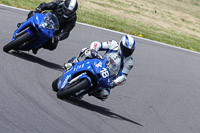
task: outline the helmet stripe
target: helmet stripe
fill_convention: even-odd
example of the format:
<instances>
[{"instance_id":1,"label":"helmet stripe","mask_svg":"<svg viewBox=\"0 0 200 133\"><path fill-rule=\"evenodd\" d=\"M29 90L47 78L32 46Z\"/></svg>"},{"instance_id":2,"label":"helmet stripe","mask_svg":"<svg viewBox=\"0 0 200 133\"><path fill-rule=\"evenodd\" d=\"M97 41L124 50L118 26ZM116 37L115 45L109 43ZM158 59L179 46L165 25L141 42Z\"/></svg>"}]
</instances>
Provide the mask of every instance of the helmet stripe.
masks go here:
<instances>
[{"instance_id":1,"label":"helmet stripe","mask_svg":"<svg viewBox=\"0 0 200 133\"><path fill-rule=\"evenodd\" d=\"M76 4L76 0L71 0L69 4L69 8L67 9L72 10L74 9Z\"/></svg>"},{"instance_id":2,"label":"helmet stripe","mask_svg":"<svg viewBox=\"0 0 200 133\"><path fill-rule=\"evenodd\" d=\"M126 44L128 48L129 46L129 41L128 36L126 36L125 44Z\"/></svg>"}]
</instances>

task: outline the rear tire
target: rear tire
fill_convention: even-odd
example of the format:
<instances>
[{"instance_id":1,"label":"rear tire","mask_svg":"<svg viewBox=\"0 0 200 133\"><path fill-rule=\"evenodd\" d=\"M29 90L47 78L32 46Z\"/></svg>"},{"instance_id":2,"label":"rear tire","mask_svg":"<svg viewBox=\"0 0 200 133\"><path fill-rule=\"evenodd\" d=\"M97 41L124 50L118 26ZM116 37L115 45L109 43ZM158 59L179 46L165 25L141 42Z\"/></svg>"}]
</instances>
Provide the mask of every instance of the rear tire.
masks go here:
<instances>
[{"instance_id":1,"label":"rear tire","mask_svg":"<svg viewBox=\"0 0 200 133\"><path fill-rule=\"evenodd\" d=\"M31 37L28 32L25 32L25 33L18 37L14 40L10 42L6 45L3 47L3 51L6 52L8 52L12 49L16 49L22 44L29 40Z\"/></svg>"},{"instance_id":2,"label":"rear tire","mask_svg":"<svg viewBox=\"0 0 200 133\"><path fill-rule=\"evenodd\" d=\"M61 90L60 89L57 93L57 97L60 99L63 99L68 97L78 92L83 89L86 89L89 85L89 83L87 79L83 79L83 80L78 81L71 85L67 86Z\"/></svg>"},{"instance_id":3,"label":"rear tire","mask_svg":"<svg viewBox=\"0 0 200 133\"><path fill-rule=\"evenodd\" d=\"M52 83L52 85L53 91L57 92L58 90L57 84L59 79L58 77L57 79L55 79Z\"/></svg>"}]
</instances>

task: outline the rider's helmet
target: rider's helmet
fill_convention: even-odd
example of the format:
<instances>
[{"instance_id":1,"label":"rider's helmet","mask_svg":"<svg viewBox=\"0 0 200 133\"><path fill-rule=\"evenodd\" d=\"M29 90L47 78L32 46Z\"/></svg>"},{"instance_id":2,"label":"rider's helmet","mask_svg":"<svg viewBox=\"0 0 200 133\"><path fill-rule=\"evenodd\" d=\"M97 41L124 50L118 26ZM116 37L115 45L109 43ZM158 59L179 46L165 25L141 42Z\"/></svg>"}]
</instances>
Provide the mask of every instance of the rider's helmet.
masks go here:
<instances>
[{"instance_id":1,"label":"rider's helmet","mask_svg":"<svg viewBox=\"0 0 200 133\"><path fill-rule=\"evenodd\" d=\"M135 47L135 41L132 36L128 35L126 35L122 37L119 43L121 51L125 57L127 57L131 55L132 55L133 51L134 53Z\"/></svg>"},{"instance_id":2,"label":"rider's helmet","mask_svg":"<svg viewBox=\"0 0 200 133\"><path fill-rule=\"evenodd\" d=\"M77 8L78 10L78 5L77 0L65 0L65 2L64 2L62 7L63 17L65 18L69 18L73 16L74 15L75 15Z\"/></svg>"}]
</instances>

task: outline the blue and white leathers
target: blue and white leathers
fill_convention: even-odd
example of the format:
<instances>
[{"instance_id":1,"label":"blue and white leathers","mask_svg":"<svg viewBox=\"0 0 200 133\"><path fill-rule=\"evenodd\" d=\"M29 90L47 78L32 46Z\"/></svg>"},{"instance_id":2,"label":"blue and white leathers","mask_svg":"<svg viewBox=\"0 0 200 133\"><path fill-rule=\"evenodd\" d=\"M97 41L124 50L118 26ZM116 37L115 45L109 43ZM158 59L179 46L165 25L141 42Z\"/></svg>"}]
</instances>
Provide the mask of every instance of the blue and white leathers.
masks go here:
<instances>
[{"instance_id":1,"label":"blue and white leathers","mask_svg":"<svg viewBox=\"0 0 200 133\"><path fill-rule=\"evenodd\" d=\"M116 76L113 81L114 82L118 85L122 85L126 81L128 73L132 68L134 64L132 56L124 57L122 52L121 54L121 52L119 44L115 41L113 40L109 40L111 41L103 42L98 42L96 41L92 43L91 42L90 49L93 49L97 51L106 51L105 56L113 62L113 66L112 70L113 72Z\"/></svg>"},{"instance_id":2,"label":"blue and white leathers","mask_svg":"<svg viewBox=\"0 0 200 133\"><path fill-rule=\"evenodd\" d=\"M52 39L54 32L59 29L59 22L56 16L50 12L46 13L43 14L41 13L36 13L31 17L23 23L20 26L14 33L12 39L12 41L15 40L16 36L17 36L21 33L26 32L28 32L31 37L31 38L29 41L29 43L27 43L21 46L14 50L28 50L40 48L42 44L43 44L51 39Z\"/></svg>"}]
</instances>

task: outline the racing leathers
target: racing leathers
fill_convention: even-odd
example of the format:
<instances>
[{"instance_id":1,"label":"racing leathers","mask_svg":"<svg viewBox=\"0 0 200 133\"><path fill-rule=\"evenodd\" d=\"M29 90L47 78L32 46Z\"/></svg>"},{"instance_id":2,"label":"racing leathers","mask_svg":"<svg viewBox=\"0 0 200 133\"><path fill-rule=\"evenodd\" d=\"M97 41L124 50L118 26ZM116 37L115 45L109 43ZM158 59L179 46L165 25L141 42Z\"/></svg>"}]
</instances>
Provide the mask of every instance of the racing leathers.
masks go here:
<instances>
[{"instance_id":1,"label":"racing leathers","mask_svg":"<svg viewBox=\"0 0 200 133\"><path fill-rule=\"evenodd\" d=\"M115 77L111 84L110 83L110 88L107 88L105 88L100 92L99 92L96 94L94 96L102 100L104 100L108 97L110 93L110 89L116 87L114 86L122 85L124 84L127 78L127 76L129 72L132 68L134 63L133 60L132 56L125 57L121 51L120 48L119 44L114 40L109 40L111 41L104 42L100 42L94 41L96 42L91 43L90 48L84 48L78 56L73 62L76 62L81 61L89 57L90 58L94 58L94 57L98 58L102 58L102 56L96 52L101 51L105 51L104 57L105 56L106 56L110 62L109 67L110 72L111 70L111 75L115 75Z\"/></svg>"},{"instance_id":2,"label":"racing leathers","mask_svg":"<svg viewBox=\"0 0 200 133\"><path fill-rule=\"evenodd\" d=\"M74 28L77 18L76 12L73 16L71 16L68 18L63 17L62 7L64 3L63 1L54 1L50 3L42 3L35 9L41 9L41 11L46 10L52 10L51 12L56 15L58 19L60 24L60 28L59 30L55 32L55 36L58 37L58 41L66 39L69 35L71 30Z\"/></svg>"}]
</instances>

